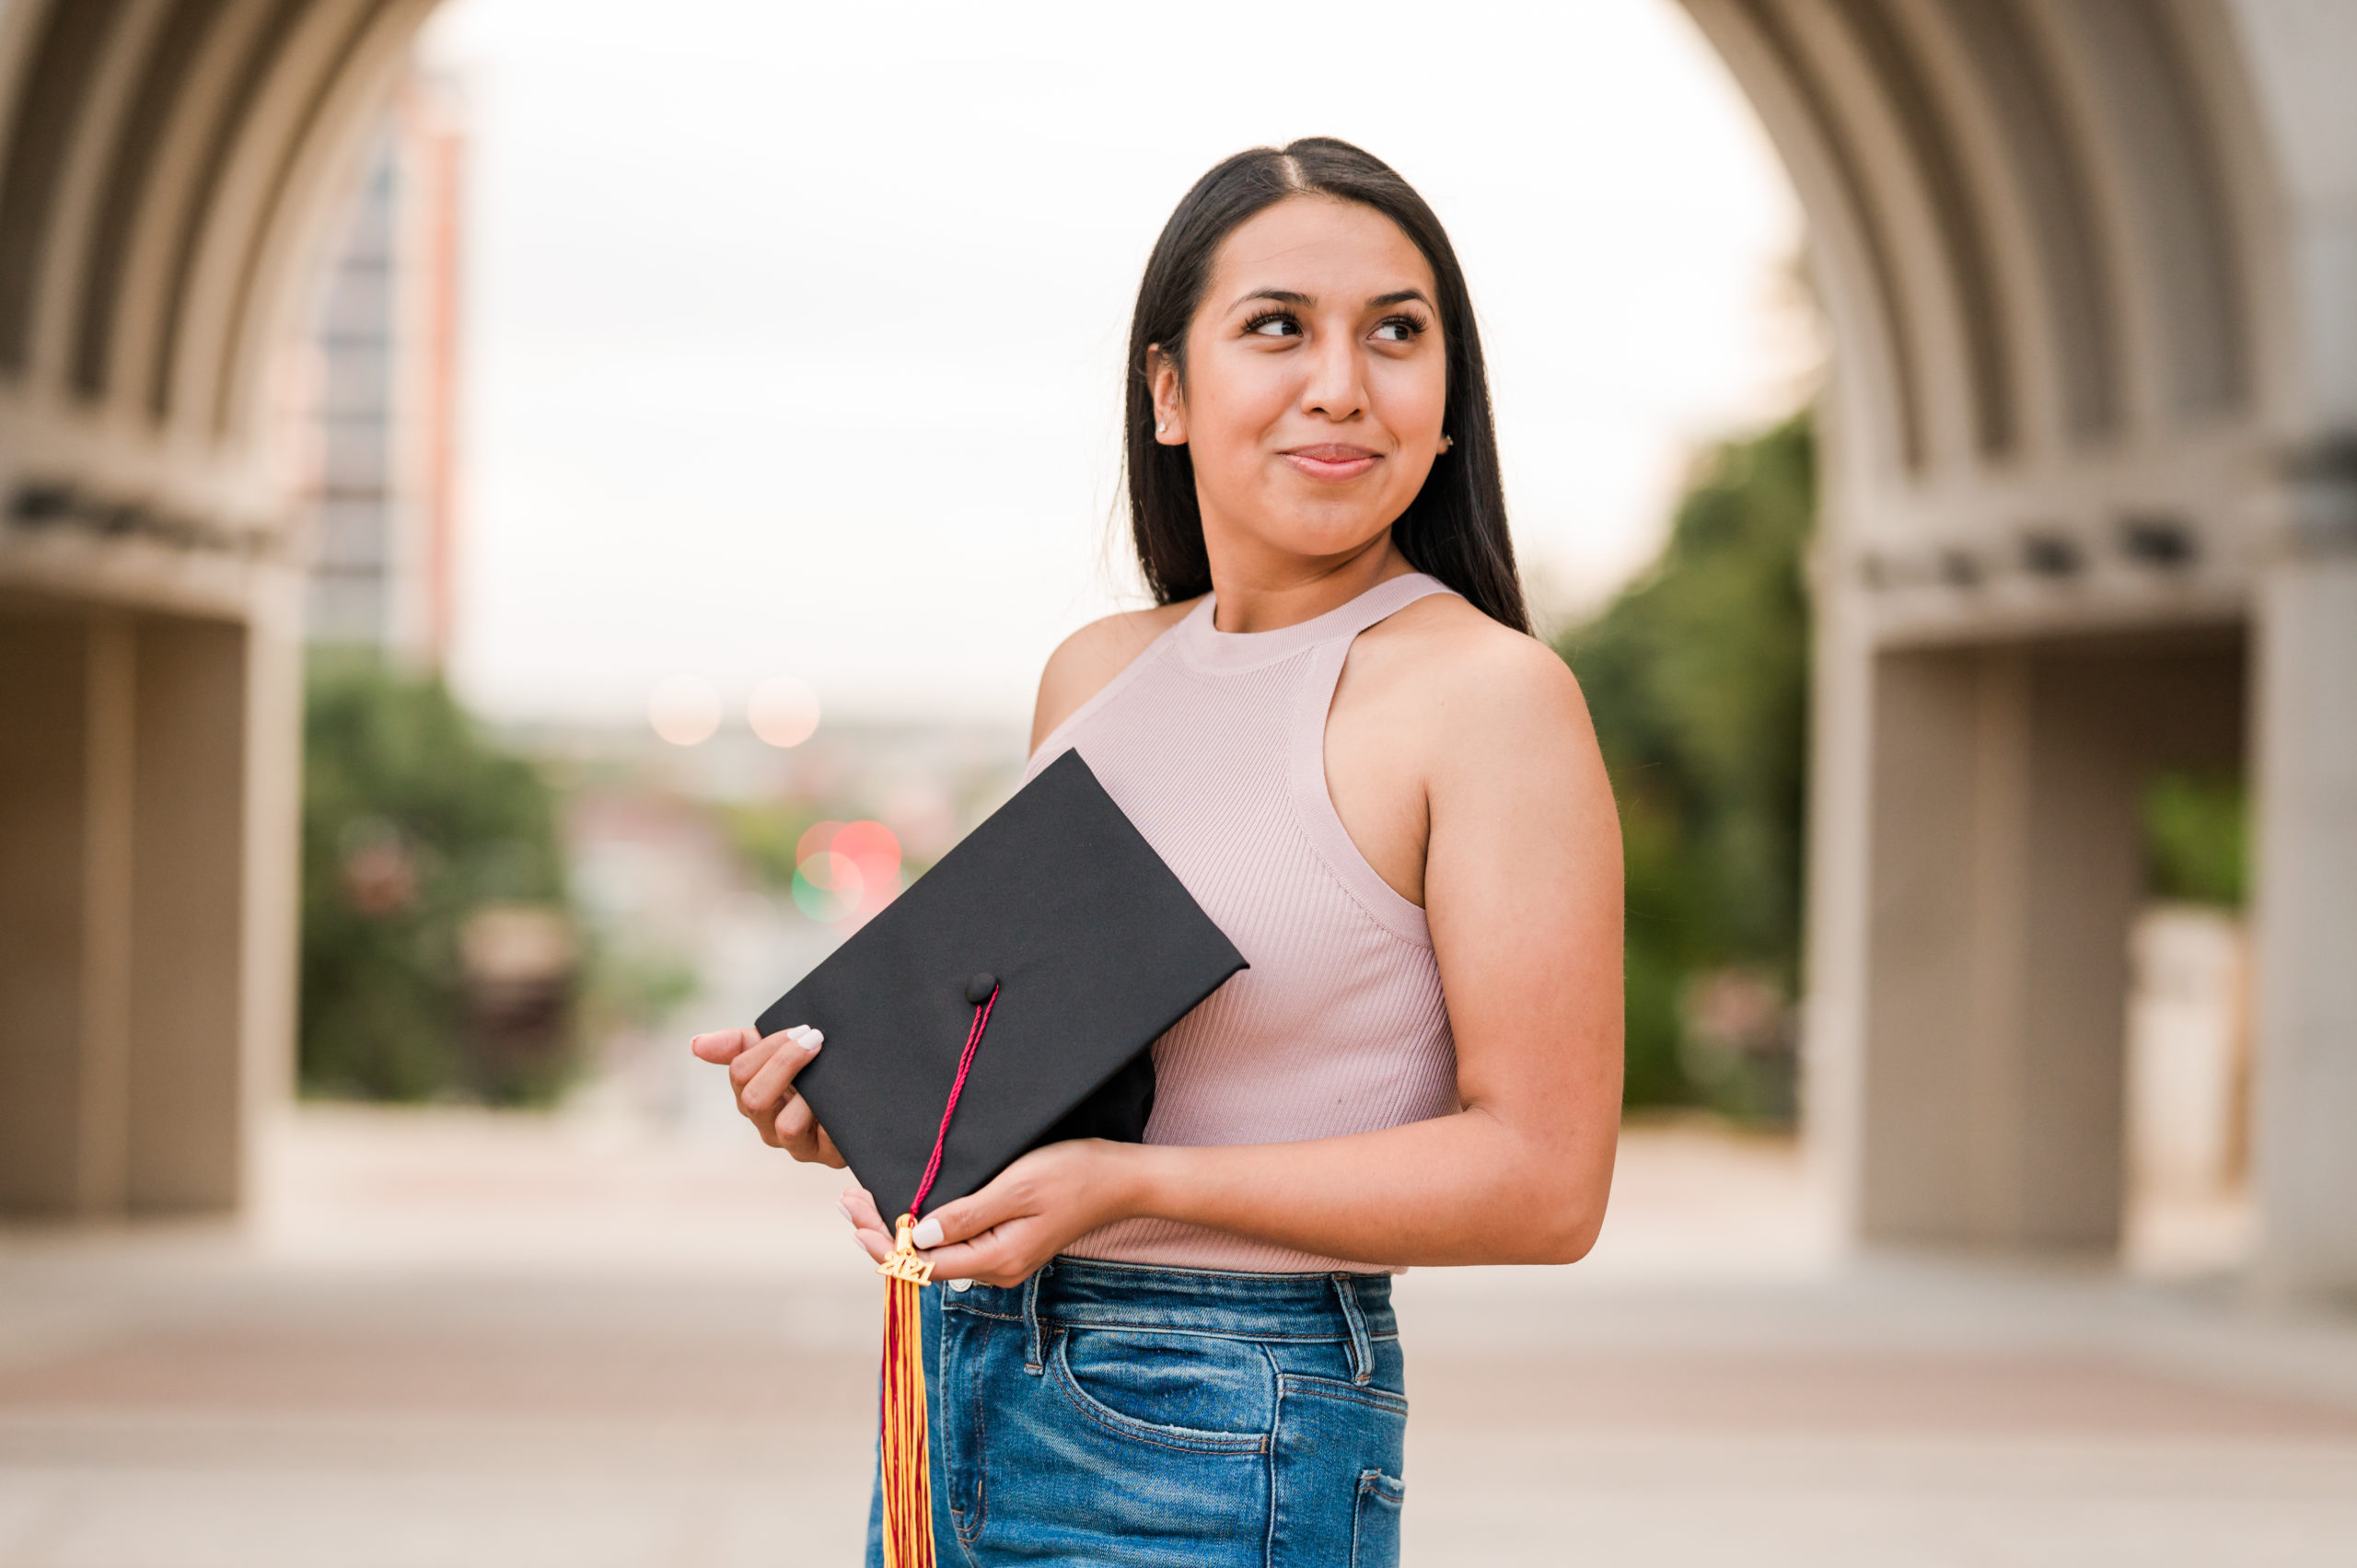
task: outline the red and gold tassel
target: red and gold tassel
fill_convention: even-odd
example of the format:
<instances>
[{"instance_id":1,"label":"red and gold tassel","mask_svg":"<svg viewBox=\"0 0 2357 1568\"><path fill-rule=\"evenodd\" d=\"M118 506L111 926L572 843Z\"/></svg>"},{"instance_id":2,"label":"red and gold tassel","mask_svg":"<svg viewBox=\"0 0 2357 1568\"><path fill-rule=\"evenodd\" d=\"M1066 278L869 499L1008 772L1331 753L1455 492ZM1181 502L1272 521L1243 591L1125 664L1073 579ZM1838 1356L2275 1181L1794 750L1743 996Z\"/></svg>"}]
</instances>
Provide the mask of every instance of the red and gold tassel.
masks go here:
<instances>
[{"instance_id":1,"label":"red and gold tassel","mask_svg":"<svg viewBox=\"0 0 2357 1568\"><path fill-rule=\"evenodd\" d=\"M969 997L977 1006L925 1171L911 1200L911 1210L897 1220L895 1246L876 1270L889 1280L883 1344L880 1411L882 1539L886 1568L935 1568L929 1465L927 1396L923 1364L921 1290L930 1285L934 1265L920 1255L911 1237L916 1217L938 1176L948 1128L1000 988L994 978L979 974L969 985Z\"/></svg>"},{"instance_id":2,"label":"red and gold tassel","mask_svg":"<svg viewBox=\"0 0 2357 1568\"><path fill-rule=\"evenodd\" d=\"M897 1222L895 1249L877 1268L888 1281L882 1363L881 1423L882 1540L886 1568L935 1568L928 1452L927 1400L922 1353L920 1290L930 1283L933 1265L919 1256L912 1241L913 1215L904 1214Z\"/></svg>"}]
</instances>

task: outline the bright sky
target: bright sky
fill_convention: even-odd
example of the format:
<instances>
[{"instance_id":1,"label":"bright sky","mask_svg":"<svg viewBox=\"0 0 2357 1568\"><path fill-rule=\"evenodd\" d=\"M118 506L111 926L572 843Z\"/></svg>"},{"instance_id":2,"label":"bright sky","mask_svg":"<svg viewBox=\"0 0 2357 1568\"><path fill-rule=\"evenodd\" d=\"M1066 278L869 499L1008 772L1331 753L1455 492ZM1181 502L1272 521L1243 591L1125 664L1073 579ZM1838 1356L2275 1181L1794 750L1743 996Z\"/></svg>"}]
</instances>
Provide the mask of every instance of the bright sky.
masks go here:
<instances>
[{"instance_id":1,"label":"bright sky","mask_svg":"<svg viewBox=\"0 0 2357 1568\"><path fill-rule=\"evenodd\" d=\"M799 676L832 714L1025 716L1046 653L1084 619L1143 600L1116 528L1122 340L1142 261L1173 203L1205 167L1238 147L1318 133L1352 138L1398 167L1437 208L1469 270L1490 356L1515 540L1543 599L1591 599L1648 555L1689 451L1792 407L1814 352L1787 282L1801 227L1784 176L1730 78L1672 0L1290 8L1281 4L783 6L754 0L450 0L427 43L459 76L471 120L461 686L496 714L595 717L643 714L651 688L681 675L715 682L734 709L763 677Z\"/></svg>"}]
</instances>

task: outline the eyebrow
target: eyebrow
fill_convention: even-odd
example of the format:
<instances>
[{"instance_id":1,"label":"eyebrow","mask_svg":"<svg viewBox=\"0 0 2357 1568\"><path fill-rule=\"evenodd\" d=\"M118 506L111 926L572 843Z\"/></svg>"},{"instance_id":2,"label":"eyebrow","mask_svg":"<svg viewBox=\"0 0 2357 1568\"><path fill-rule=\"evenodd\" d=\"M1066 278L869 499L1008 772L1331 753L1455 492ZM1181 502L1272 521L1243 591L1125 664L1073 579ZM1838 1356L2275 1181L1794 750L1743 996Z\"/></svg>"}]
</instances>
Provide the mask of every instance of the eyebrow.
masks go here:
<instances>
[{"instance_id":1,"label":"eyebrow","mask_svg":"<svg viewBox=\"0 0 2357 1568\"><path fill-rule=\"evenodd\" d=\"M1274 288L1264 288L1248 292L1231 304L1231 309L1254 300L1266 300L1304 308L1315 306L1314 297L1297 291ZM1367 303L1369 308L1379 308L1411 301L1423 303L1430 308L1437 308L1421 289L1408 288L1372 297Z\"/></svg>"},{"instance_id":2,"label":"eyebrow","mask_svg":"<svg viewBox=\"0 0 2357 1568\"><path fill-rule=\"evenodd\" d=\"M1271 288L1264 288L1248 292L1236 300L1231 306L1231 309L1256 299L1262 299L1306 308L1314 305L1312 297L1297 291Z\"/></svg>"}]
</instances>

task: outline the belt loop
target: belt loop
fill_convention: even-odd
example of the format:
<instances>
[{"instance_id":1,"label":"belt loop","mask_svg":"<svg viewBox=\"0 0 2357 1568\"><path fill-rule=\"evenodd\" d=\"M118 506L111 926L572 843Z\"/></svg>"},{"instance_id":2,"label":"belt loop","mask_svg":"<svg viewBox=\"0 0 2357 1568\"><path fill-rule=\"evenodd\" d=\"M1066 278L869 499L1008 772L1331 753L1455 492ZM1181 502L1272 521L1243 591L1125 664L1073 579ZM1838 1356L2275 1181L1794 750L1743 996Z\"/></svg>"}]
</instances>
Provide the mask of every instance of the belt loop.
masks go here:
<instances>
[{"instance_id":1,"label":"belt loop","mask_svg":"<svg viewBox=\"0 0 2357 1568\"><path fill-rule=\"evenodd\" d=\"M1370 1382L1373 1372L1372 1349L1364 1317L1359 1304L1354 1283L1350 1275L1339 1272L1330 1276L1336 1288L1342 1312L1350 1329L1350 1348L1353 1383L1364 1386Z\"/></svg>"},{"instance_id":2,"label":"belt loop","mask_svg":"<svg viewBox=\"0 0 2357 1568\"><path fill-rule=\"evenodd\" d=\"M1044 1370L1042 1334L1038 1310L1038 1299L1042 1281L1052 1265L1044 1263L1025 1280L1023 1290L1023 1316L1027 1332L1027 1359L1025 1370L1029 1376L1041 1376Z\"/></svg>"}]
</instances>

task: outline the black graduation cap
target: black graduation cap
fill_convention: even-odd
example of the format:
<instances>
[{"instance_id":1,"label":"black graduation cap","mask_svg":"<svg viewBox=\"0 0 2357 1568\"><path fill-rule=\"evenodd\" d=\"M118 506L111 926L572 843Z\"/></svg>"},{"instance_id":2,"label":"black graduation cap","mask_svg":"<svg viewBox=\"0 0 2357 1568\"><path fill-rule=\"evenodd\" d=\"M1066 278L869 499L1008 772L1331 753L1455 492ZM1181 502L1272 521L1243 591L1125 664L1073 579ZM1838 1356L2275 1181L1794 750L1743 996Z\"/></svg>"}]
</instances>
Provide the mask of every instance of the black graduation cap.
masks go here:
<instances>
[{"instance_id":1,"label":"black graduation cap","mask_svg":"<svg viewBox=\"0 0 2357 1568\"><path fill-rule=\"evenodd\" d=\"M763 1037L799 1024L819 1028L827 1042L795 1084L887 1220L908 1211L924 1176L970 1037L981 1025L926 1203L931 1209L977 1190L1023 1153L1043 1143L1090 1136L1141 1142L1153 1098L1152 1041L1247 963L1109 796L1076 750L1060 756L757 1020Z\"/></svg>"}]
</instances>

